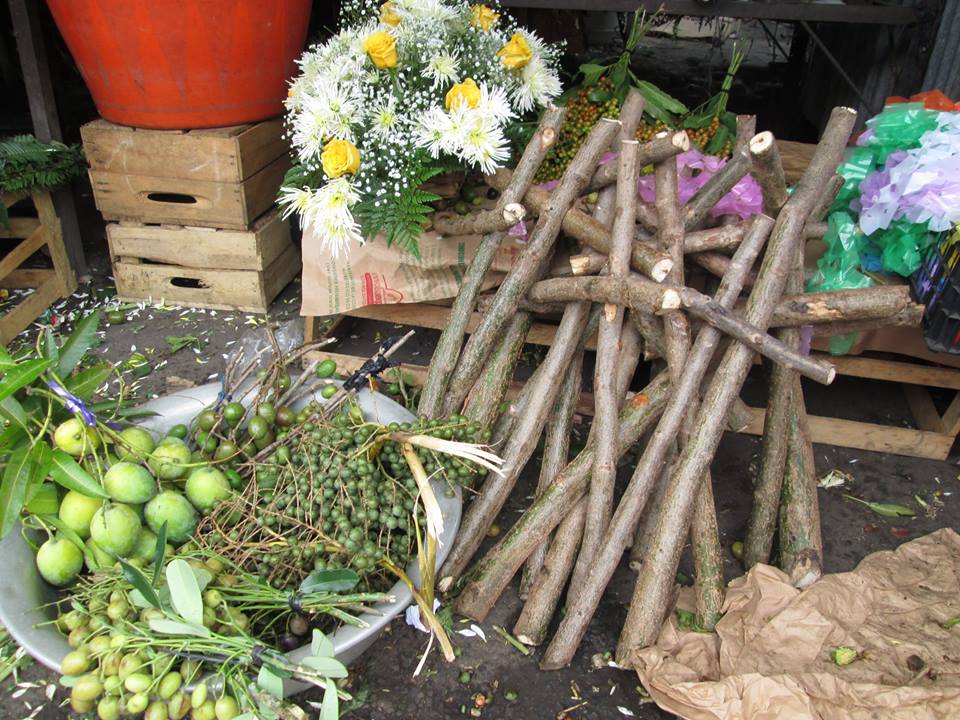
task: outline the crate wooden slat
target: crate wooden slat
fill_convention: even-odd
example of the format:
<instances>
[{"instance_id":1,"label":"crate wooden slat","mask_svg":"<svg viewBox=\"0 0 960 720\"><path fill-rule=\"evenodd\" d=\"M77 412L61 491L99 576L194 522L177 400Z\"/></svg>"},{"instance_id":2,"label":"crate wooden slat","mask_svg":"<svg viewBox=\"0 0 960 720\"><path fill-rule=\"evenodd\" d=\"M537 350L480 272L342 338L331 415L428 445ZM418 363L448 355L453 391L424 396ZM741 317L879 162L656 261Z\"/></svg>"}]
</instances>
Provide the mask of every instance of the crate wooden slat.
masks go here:
<instances>
[{"instance_id":1,"label":"crate wooden slat","mask_svg":"<svg viewBox=\"0 0 960 720\"><path fill-rule=\"evenodd\" d=\"M9 226L0 236L6 239L20 239L18 243L7 251L0 261L0 288L33 288L34 292L30 294L0 318L0 344L5 345L26 328L55 301L71 294L77 288L77 280L68 258L64 244L61 225L49 193L44 191L32 193L32 201L37 214L36 218L10 218ZM21 268L22 263L45 247L49 255L53 268ZM25 193L4 195L1 200L8 209L26 197Z\"/></svg>"},{"instance_id":2,"label":"crate wooden slat","mask_svg":"<svg viewBox=\"0 0 960 720\"><path fill-rule=\"evenodd\" d=\"M85 152L92 171L220 182L242 182L288 152L289 146L283 138L283 124L280 117L258 123L222 128L170 132L120 126L98 118L80 128Z\"/></svg>"},{"instance_id":3,"label":"crate wooden slat","mask_svg":"<svg viewBox=\"0 0 960 720\"><path fill-rule=\"evenodd\" d=\"M282 155L248 178L239 182L221 182L148 175L124 174L93 170L89 172L97 207L105 218L112 221L131 220L138 222L180 224L243 230L259 216L273 206L284 175L290 164L289 157ZM156 161L163 162L159 156Z\"/></svg>"},{"instance_id":4,"label":"crate wooden slat","mask_svg":"<svg viewBox=\"0 0 960 720\"><path fill-rule=\"evenodd\" d=\"M834 363L839 375L902 383L917 428L906 428L812 415L808 417L813 442L945 461L949 455L960 428L960 370L952 367L937 367L870 357L847 356L835 357L820 353L813 354ZM350 311L343 315L440 330L446 326L450 313L449 308L428 304L370 305ZM863 349L896 352L924 356L918 328L887 328L898 339L895 343L885 339L884 331L878 331ZM935 409L926 390L927 386L959 390L948 408L941 416ZM551 345L556 326L543 323L534 323L526 339L529 344ZM758 435L763 433L765 408L751 408L751 422L741 432ZM318 357L332 356L347 369L355 369L352 364L365 359L352 356L338 356L317 351L306 356L307 362ZM309 341L318 338L317 318L307 316L305 320L305 336ZM468 323L468 333L476 327L481 315L475 312ZM423 373L414 372L414 378L421 382ZM906 343L907 332L914 339ZM588 348L595 349L593 338ZM945 361L954 362L956 358L948 357ZM417 371L426 369L414 366Z\"/></svg>"},{"instance_id":5,"label":"crate wooden slat","mask_svg":"<svg viewBox=\"0 0 960 720\"><path fill-rule=\"evenodd\" d=\"M107 232L118 296L127 301L163 300L166 304L263 313L270 303L300 271L300 257L296 246L291 242L288 222L279 218L277 211L271 211L248 231L214 230L207 228L147 225L142 224L108 225Z\"/></svg>"},{"instance_id":6,"label":"crate wooden slat","mask_svg":"<svg viewBox=\"0 0 960 720\"><path fill-rule=\"evenodd\" d=\"M191 226L152 225L129 222L107 225L107 232L111 255L116 258L125 259L131 258L194 268L250 270L265 271L291 244L289 225L280 219L277 211L271 211L256 220L249 230L242 231Z\"/></svg>"}]
</instances>

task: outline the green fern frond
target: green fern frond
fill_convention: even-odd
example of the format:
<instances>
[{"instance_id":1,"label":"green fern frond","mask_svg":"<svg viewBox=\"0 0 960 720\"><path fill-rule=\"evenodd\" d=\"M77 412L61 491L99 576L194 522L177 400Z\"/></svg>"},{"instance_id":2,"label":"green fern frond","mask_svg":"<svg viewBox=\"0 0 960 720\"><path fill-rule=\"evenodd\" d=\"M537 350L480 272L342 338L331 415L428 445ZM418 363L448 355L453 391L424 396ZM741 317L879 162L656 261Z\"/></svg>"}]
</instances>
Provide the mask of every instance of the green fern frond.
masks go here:
<instances>
[{"instance_id":1,"label":"green fern frond","mask_svg":"<svg viewBox=\"0 0 960 720\"><path fill-rule=\"evenodd\" d=\"M422 185L443 171L443 168L433 165L423 165L414 172L409 182L400 192L399 196L377 205L375 199L366 199L358 203L354 214L360 223L365 238L369 240L382 232L389 247L394 245L420 259L419 240L434 208L429 204L441 198L437 195L421 188Z\"/></svg>"},{"instance_id":2,"label":"green fern frond","mask_svg":"<svg viewBox=\"0 0 960 720\"><path fill-rule=\"evenodd\" d=\"M0 140L0 191L17 192L52 188L66 183L81 175L87 169L82 149L79 145L67 145L58 142L44 143L29 135L19 135Z\"/></svg>"}]
</instances>

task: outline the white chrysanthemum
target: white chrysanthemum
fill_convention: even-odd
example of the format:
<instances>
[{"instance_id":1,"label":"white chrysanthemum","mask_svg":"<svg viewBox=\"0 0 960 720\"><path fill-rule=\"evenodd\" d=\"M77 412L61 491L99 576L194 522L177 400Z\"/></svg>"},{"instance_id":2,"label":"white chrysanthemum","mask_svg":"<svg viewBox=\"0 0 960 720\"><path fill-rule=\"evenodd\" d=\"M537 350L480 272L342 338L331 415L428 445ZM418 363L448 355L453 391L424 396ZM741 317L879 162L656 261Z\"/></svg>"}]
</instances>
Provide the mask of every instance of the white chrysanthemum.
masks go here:
<instances>
[{"instance_id":1,"label":"white chrysanthemum","mask_svg":"<svg viewBox=\"0 0 960 720\"><path fill-rule=\"evenodd\" d=\"M453 53L447 52L441 52L434 55L430 58L425 69L425 73L432 81L431 89L435 90L447 83L451 83L457 80L459 73L459 55L455 50Z\"/></svg>"},{"instance_id":2,"label":"white chrysanthemum","mask_svg":"<svg viewBox=\"0 0 960 720\"><path fill-rule=\"evenodd\" d=\"M506 93L500 86L491 86L483 82L480 86L480 97L477 106L476 111L485 117L490 119L501 125L510 119L516 116L512 109Z\"/></svg>"},{"instance_id":3,"label":"white chrysanthemum","mask_svg":"<svg viewBox=\"0 0 960 720\"><path fill-rule=\"evenodd\" d=\"M514 90L514 99L518 108L522 112L527 112L538 106L543 106L562 93L562 87L558 75L539 58L535 56L520 72L518 83Z\"/></svg>"},{"instance_id":4,"label":"white chrysanthemum","mask_svg":"<svg viewBox=\"0 0 960 720\"><path fill-rule=\"evenodd\" d=\"M301 108L292 120L293 144L297 149L301 162L307 162L318 157L326 140L332 137L352 140L352 132L351 125L354 121L358 110L357 102L347 93L346 89L336 84L317 79L311 88L305 90L301 97Z\"/></svg>"},{"instance_id":5,"label":"white chrysanthemum","mask_svg":"<svg viewBox=\"0 0 960 720\"><path fill-rule=\"evenodd\" d=\"M414 132L414 139L417 146L425 149L434 158L438 158L442 152L451 152L452 148L451 142L453 138L451 116L440 107L434 107L419 119Z\"/></svg>"},{"instance_id":6,"label":"white chrysanthemum","mask_svg":"<svg viewBox=\"0 0 960 720\"><path fill-rule=\"evenodd\" d=\"M381 99L373 108L370 113L371 124L370 129L371 134L380 139L385 140L389 137L390 133L395 130L398 124L398 115L396 107L396 98L392 95L385 99Z\"/></svg>"},{"instance_id":7,"label":"white chrysanthemum","mask_svg":"<svg viewBox=\"0 0 960 720\"><path fill-rule=\"evenodd\" d=\"M443 0L394 0L394 10L401 19L401 26L405 14L415 19L424 20L441 23L449 22L457 17L458 10Z\"/></svg>"},{"instance_id":8,"label":"white chrysanthemum","mask_svg":"<svg viewBox=\"0 0 960 720\"><path fill-rule=\"evenodd\" d=\"M359 226L350 210L360 199L359 195L348 180L344 176L330 181L318 189L311 192L307 189L285 188L281 190L281 205L290 198L283 216L288 217L294 209L300 214L301 226L304 230L313 230L322 244L336 258L353 243L362 244L363 240Z\"/></svg>"},{"instance_id":9,"label":"white chrysanthemum","mask_svg":"<svg viewBox=\"0 0 960 720\"><path fill-rule=\"evenodd\" d=\"M459 153L463 160L476 167L486 174L491 174L510 158L509 144L499 124L477 112L472 112L466 119L466 127L461 137L461 145Z\"/></svg>"}]
</instances>

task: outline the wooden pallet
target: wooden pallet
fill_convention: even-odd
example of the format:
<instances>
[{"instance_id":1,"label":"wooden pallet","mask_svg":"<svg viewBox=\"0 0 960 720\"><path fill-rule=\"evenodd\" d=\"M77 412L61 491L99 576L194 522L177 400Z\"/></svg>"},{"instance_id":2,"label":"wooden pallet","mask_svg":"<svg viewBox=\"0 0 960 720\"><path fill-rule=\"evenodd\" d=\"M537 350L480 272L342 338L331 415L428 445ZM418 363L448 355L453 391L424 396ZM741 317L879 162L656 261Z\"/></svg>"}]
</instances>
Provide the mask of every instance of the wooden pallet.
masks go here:
<instances>
[{"instance_id":1,"label":"wooden pallet","mask_svg":"<svg viewBox=\"0 0 960 720\"><path fill-rule=\"evenodd\" d=\"M0 238L7 240L19 240L0 260L0 288L33 288L33 292L0 318L0 344L6 345L40 316L52 303L71 294L77 288L77 280L66 253L60 222L48 192L40 191L30 194L4 194L1 201L8 210L19 202L31 198L38 217L11 217L8 227L0 225ZM46 250L53 266L49 268L22 268L22 264L37 253Z\"/></svg>"},{"instance_id":2,"label":"wooden pallet","mask_svg":"<svg viewBox=\"0 0 960 720\"><path fill-rule=\"evenodd\" d=\"M938 367L874 357L832 356L816 351L815 356L832 362L840 375L900 383L903 387L917 428L908 428L811 415L808 418L813 442L858 449L940 460L946 460L960 430L960 368ZM370 319L402 325L440 329L445 328L450 312L448 308L426 304L366 306L346 313L345 317ZM891 332L899 338L899 353L913 352L922 356L924 347L918 328L890 328ZM546 323L534 323L527 337L528 344L550 345L557 327ZM958 393L942 416L935 408L926 387L944 388ZM344 371L352 371L367 358L318 352L307 355L308 360L320 357L332 357ZM751 408L751 421L741 432L762 435L765 408ZM878 331L862 349L888 351L890 341L885 338L884 331ZM310 341L320 338L318 318L308 316L305 320L305 339ZM425 376L426 367L403 364L403 368L420 383ZM474 312L468 325L468 332L476 327L481 315ZM582 402L581 412L592 415L592 406ZM326 334L342 331L343 325L336 324ZM904 339L904 330L911 331L912 342L907 343ZM592 339L587 347L595 348Z\"/></svg>"},{"instance_id":3,"label":"wooden pallet","mask_svg":"<svg viewBox=\"0 0 960 720\"><path fill-rule=\"evenodd\" d=\"M85 151L91 166L89 173L97 207L106 219L226 228L243 230L273 205L284 175L290 164L280 119L272 119L257 124L205 130L169 131L130 128L97 120L81 128Z\"/></svg>"},{"instance_id":4,"label":"wooden pallet","mask_svg":"<svg viewBox=\"0 0 960 720\"><path fill-rule=\"evenodd\" d=\"M270 211L254 223L249 230L243 231L186 226L154 225L128 222L107 225L107 234L118 295L121 299L130 301L163 300L166 304L265 313L270 303L300 271L300 255L291 240L289 226L276 211Z\"/></svg>"}]
</instances>

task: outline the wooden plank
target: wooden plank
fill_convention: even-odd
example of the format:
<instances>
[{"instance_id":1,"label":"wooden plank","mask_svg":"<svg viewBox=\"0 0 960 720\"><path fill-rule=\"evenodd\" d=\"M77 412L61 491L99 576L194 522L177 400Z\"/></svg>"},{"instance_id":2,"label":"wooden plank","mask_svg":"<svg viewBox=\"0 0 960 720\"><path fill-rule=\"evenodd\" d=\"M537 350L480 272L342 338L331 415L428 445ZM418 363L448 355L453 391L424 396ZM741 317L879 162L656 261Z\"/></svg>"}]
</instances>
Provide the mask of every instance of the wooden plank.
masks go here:
<instances>
[{"instance_id":1,"label":"wooden plank","mask_svg":"<svg viewBox=\"0 0 960 720\"><path fill-rule=\"evenodd\" d=\"M404 304L372 305L354 309L344 313L353 317L365 318L398 324L443 330L448 323L450 312L449 308L423 303ZM542 323L534 323L527 334L526 343L547 346L551 345L556 332L556 326ZM483 316L475 311L468 322L467 333L475 330ZM587 349L595 350L595 338L591 338L586 345Z\"/></svg>"},{"instance_id":2,"label":"wooden plank","mask_svg":"<svg viewBox=\"0 0 960 720\"><path fill-rule=\"evenodd\" d=\"M0 281L0 287L9 288L36 288L49 279L56 276L56 272L54 269L42 268L33 268L29 269L18 269L13 271Z\"/></svg>"},{"instance_id":3,"label":"wooden plank","mask_svg":"<svg viewBox=\"0 0 960 720\"><path fill-rule=\"evenodd\" d=\"M7 219L9 227L0 224L0 238L4 238L21 239L29 237L40 225L39 219L27 217L12 217Z\"/></svg>"},{"instance_id":4,"label":"wooden plank","mask_svg":"<svg viewBox=\"0 0 960 720\"><path fill-rule=\"evenodd\" d=\"M245 230L253 220L274 206L277 192L290 162L288 156L281 156L250 178L239 183L233 183L117 173L91 170L89 174L98 208L107 220L136 220L147 223L167 223L177 225L193 225Z\"/></svg>"},{"instance_id":5,"label":"wooden plank","mask_svg":"<svg viewBox=\"0 0 960 720\"><path fill-rule=\"evenodd\" d=\"M788 141L778 139L777 144L784 170L785 177L788 183L794 183L798 181L807 168L817 146L813 144Z\"/></svg>"},{"instance_id":6,"label":"wooden plank","mask_svg":"<svg viewBox=\"0 0 960 720\"><path fill-rule=\"evenodd\" d=\"M54 201L49 193L44 191L33 192L33 201L47 236L47 246L53 266L60 283L60 294L65 297L70 294L76 289L78 284L75 270L66 248L60 216L56 210Z\"/></svg>"},{"instance_id":7,"label":"wooden plank","mask_svg":"<svg viewBox=\"0 0 960 720\"><path fill-rule=\"evenodd\" d=\"M242 182L288 152L288 144L283 138L282 119L275 118L255 124L175 133L146 129L132 130L100 119L84 125L81 130L85 153L92 169L106 172L218 182Z\"/></svg>"},{"instance_id":8,"label":"wooden plank","mask_svg":"<svg viewBox=\"0 0 960 720\"><path fill-rule=\"evenodd\" d=\"M926 388L915 385L903 384L902 388L907 400L916 425L918 429L944 434L948 432L944 427L942 420L933 403L929 393Z\"/></svg>"},{"instance_id":9,"label":"wooden plank","mask_svg":"<svg viewBox=\"0 0 960 720\"><path fill-rule=\"evenodd\" d=\"M267 308L270 303L299 273L301 268L301 259L298 249L291 243L287 243L287 249L263 272L262 283L264 290L264 304Z\"/></svg>"},{"instance_id":10,"label":"wooden plank","mask_svg":"<svg viewBox=\"0 0 960 720\"><path fill-rule=\"evenodd\" d=\"M35 136L42 141L63 140L39 13L39 4L27 0L10 0L9 4L12 22Z\"/></svg>"},{"instance_id":11,"label":"wooden plank","mask_svg":"<svg viewBox=\"0 0 960 720\"><path fill-rule=\"evenodd\" d=\"M947 433L953 435L960 433L960 393L958 393L951 402L941 420Z\"/></svg>"},{"instance_id":12,"label":"wooden plank","mask_svg":"<svg viewBox=\"0 0 960 720\"><path fill-rule=\"evenodd\" d=\"M940 460L946 460L954 441L954 435L907 428L874 424L812 415L807 415L812 442L877 452ZM742 432L762 436L765 410L748 406L751 421Z\"/></svg>"},{"instance_id":13,"label":"wooden plank","mask_svg":"<svg viewBox=\"0 0 960 720\"><path fill-rule=\"evenodd\" d=\"M54 302L61 297L59 289L59 280L54 277L44 283L15 307L0 318L0 344L7 345L21 332L27 328Z\"/></svg>"},{"instance_id":14,"label":"wooden plank","mask_svg":"<svg viewBox=\"0 0 960 720\"><path fill-rule=\"evenodd\" d=\"M246 179L268 165L271 161L288 153L290 149L288 141L283 137L284 131L282 118L276 118L251 125L238 134L236 138L238 159L240 167L240 179Z\"/></svg>"},{"instance_id":15,"label":"wooden plank","mask_svg":"<svg viewBox=\"0 0 960 720\"><path fill-rule=\"evenodd\" d=\"M14 270L18 268L22 263L47 243L47 233L43 227L38 227L29 238L23 240L0 261L0 279L6 276Z\"/></svg>"},{"instance_id":16,"label":"wooden plank","mask_svg":"<svg viewBox=\"0 0 960 720\"><path fill-rule=\"evenodd\" d=\"M166 304L262 313L266 311L261 274L252 270L210 270L153 264L134 264L121 261L113 265L118 298L125 301L162 301Z\"/></svg>"},{"instance_id":17,"label":"wooden plank","mask_svg":"<svg viewBox=\"0 0 960 720\"><path fill-rule=\"evenodd\" d=\"M281 220L277 211L270 211L256 221L249 231L136 224L107 224L107 233L111 254L118 257L133 258L187 267L250 270L265 270L292 244L288 221Z\"/></svg>"},{"instance_id":18,"label":"wooden plank","mask_svg":"<svg viewBox=\"0 0 960 720\"><path fill-rule=\"evenodd\" d=\"M832 363L840 374L858 377L927 386L947 388L960 390L960 370L934 367L919 364L881 359L852 356L832 356L814 352L814 356Z\"/></svg>"}]
</instances>

